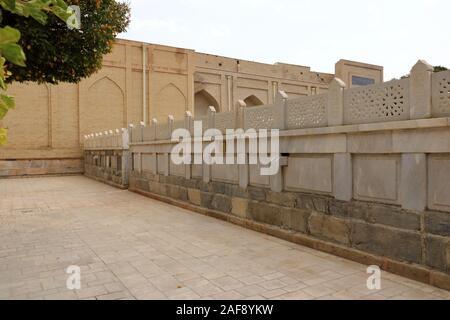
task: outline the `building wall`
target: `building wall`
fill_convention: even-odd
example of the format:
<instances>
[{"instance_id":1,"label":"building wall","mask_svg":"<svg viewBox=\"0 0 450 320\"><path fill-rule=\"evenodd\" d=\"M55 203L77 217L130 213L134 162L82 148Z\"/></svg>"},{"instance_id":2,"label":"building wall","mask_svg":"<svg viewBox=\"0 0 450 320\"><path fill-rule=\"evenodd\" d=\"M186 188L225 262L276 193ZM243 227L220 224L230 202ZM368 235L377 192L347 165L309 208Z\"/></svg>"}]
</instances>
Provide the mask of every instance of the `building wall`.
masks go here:
<instances>
[{"instance_id":1,"label":"building wall","mask_svg":"<svg viewBox=\"0 0 450 320\"><path fill-rule=\"evenodd\" d=\"M348 87L356 87L365 85L376 84L383 82L383 68L379 66L369 64L346 60L341 60L336 63L335 68L335 75L346 83Z\"/></svg>"},{"instance_id":2,"label":"building wall","mask_svg":"<svg viewBox=\"0 0 450 320\"><path fill-rule=\"evenodd\" d=\"M17 98L16 109L10 111L1 124L9 129L8 144L0 148L0 176L39 174L51 173L82 172L81 138L86 134L124 127L131 123L136 124L143 120L148 124L154 118L165 123L168 114L174 115L175 120L183 118L186 111L197 112L200 116L211 104L219 111L233 110L238 99L245 100L248 106L272 103L277 90L284 90L292 97L308 95L325 92L334 75L330 74L311 72L309 67L291 65L278 63L270 65L198 53L192 50L125 40L117 40L111 53L104 57L103 68L95 74L77 84L39 85L31 83L10 85L10 93Z\"/></svg>"}]
</instances>

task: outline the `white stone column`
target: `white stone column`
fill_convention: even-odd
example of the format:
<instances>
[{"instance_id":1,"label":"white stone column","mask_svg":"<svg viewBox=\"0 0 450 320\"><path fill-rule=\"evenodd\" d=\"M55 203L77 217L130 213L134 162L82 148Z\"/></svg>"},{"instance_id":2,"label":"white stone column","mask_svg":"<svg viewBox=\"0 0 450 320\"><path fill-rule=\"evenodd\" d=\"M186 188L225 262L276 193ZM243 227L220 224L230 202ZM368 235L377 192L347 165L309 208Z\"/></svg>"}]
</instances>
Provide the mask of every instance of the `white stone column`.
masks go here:
<instances>
[{"instance_id":1,"label":"white stone column","mask_svg":"<svg viewBox=\"0 0 450 320\"><path fill-rule=\"evenodd\" d=\"M274 175L269 177L269 179L271 191L278 192L282 192L284 187L283 167L288 165L288 161L287 157L284 157L280 156L279 161L279 168L278 172Z\"/></svg>"},{"instance_id":2,"label":"white stone column","mask_svg":"<svg viewBox=\"0 0 450 320\"><path fill-rule=\"evenodd\" d=\"M216 111L214 107L210 106L207 113L207 129L214 128L215 126L215 115ZM203 170L203 180L206 184L207 183L211 181L211 165L209 165L203 162L202 168Z\"/></svg>"},{"instance_id":3,"label":"white stone column","mask_svg":"<svg viewBox=\"0 0 450 320\"><path fill-rule=\"evenodd\" d=\"M170 153L166 152L167 153L164 153L165 172L164 173L165 176L169 176L170 174Z\"/></svg>"},{"instance_id":4,"label":"white stone column","mask_svg":"<svg viewBox=\"0 0 450 320\"><path fill-rule=\"evenodd\" d=\"M153 165L151 169L152 170L151 172L156 175L158 174L158 155L157 153L153 153L152 155L154 158Z\"/></svg>"},{"instance_id":5,"label":"white stone column","mask_svg":"<svg viewBox=\"0 0 450 320\"><path fill-rule=\"evenodd\" d=\"M142 122L144 121L140 122L140 135L139 142L143 142L144 140L143 136L144 134L144 129L146 126L144 122Z\"/></svg>"},{"instance_id":6,"label":"white stone column","mask_svg":"<svg viewBox=\"0 0 450 320\"><path fill-rule=\"evenodd\" d=\"M207 123L208 129L210 128L214 128L215 126L215 117L216 111L214 107L213 106L209 106L207 114L208 118Z\"/></svg>"},{"instance_id":7,"label":"white stone column","mask_svg":"<svg viewBox=\"0 0 450 320\"><path fill-rule=\"evenodd\" d=\"M329 87L328 94L328 126L339 126L344 124L344 90L346 86L342 80L338 78L334 78L331 82Z\"/></svg>"},{"instance_id":8,"label":"white stone column","mask_svg":"<svg viewBox=\"0 0 450 320\"><path fill-rule=\"evenodd\" d=\"M411 71L410 76L410 86L409 90L410 102L410 119L418 119L427 118L431 117L432 101L432 84L431 86L432 79L433 67L424 60L419 60L414 66Z\"/></svg>"},{"instance_id":9,"label":"white stone column","mask_svg":"<svg viewBox=\"0 0 450 320\"><path fill-rule=\"evenodd\" d=\"M427 159L426 154L420 153L408 153L402 154L401 161L400 200L402 208L409 210L423 211L427 205Z\"/></svg>"},{"instance_id":10,"label":"white stone column","mask_svg":"<svg viewBox=\"0 0 450 320\"><path fill-rule=\"evenodd\" d=\"M245 119L245 113L246 103L242 100L238 100L236 104L237 119L236 124L236 128L240 128L244 129Z\"/></svg>"},{"instance_id":11,"label":"white stone column","mask_svg":"<svg viewBox=\"0 0 450 320\"><path fill-rule=\"evenodd\" d=\"M275 102L276 104L280 104L280 116L281 122L279 125L279 130L283 130L287 129L287 107L288 95L283 91L279 90L275 98Z\"/></svg>"},{"instance_id":12,"label":"white stone column","mask_svg":"<svg viewBox=\"0 0 450 320\"><path fill-rule=\"evenodd\" d=\"M158 121L156 118L153 118L151 124L151 128L152 132L151 130L152 135L151 140L156 140L156 133Z\"/></svg>"},{"instance_id":13,"label":"white stone column","mask_svg":"<svg viewBox=\"0 0 450 320\"><path fill-rule=\"evenodd\" d=\"M170 140L172 135L173 128L174 122L174 116L172 115L168 115L167 121L168 127L168 136L166 138Z\"/></svg>"},{"instance_id":14,"label":"white stone column","mask_svg":"<svg viewBox=\"0 0 450 320\"><path fill-rule=\"evenodd\" d=\"M186 111L185 113L184 124L184 128L189 132L191 132L190 128L192 120L192 115L190 111ZM185 178L187 179L191 179L192 177L192 169L193 155L191 151L191 163L189 164L185 164ZM192 141L190 142L191 146L191 147L193 151L193 145Z\"/></svg>"},{"instance_id":15,"label":"white stone column","mask_svg":"<svg viewBox=\"0 0 450 320\"><path fill-rule=\"evenodd\" d=\"M352 200L353 192L352 185L353 181L352 174L352 165L351 154L347 153L338 153L334 155L333 164L333 177L334 175L333 184L333 188L334 196L337 200L348 201Z\"/></svg>"},{"instance_id":16,"label":"white stone column","mask_svg":"<svg viewBox=\"0 0 450 320\"><path fill-rule=\"evenodd\" d=\"M239 186L240 187L244 189L245 189L248 187L249 183L249 159L248 154L245 154L245 164L238 164Z\"/></svg>"},{"instance_id":17,"label":"white stone column","mask_svg":"<svg viewBox=\"0 0 450 320\"><path fill-rule=\"evenodd\" d=\"M138 170L136 170L140 173L142 173L142 154L140 151L138 154L137 152L138 158L137 162Z\"/></svg>"}]
</instances>

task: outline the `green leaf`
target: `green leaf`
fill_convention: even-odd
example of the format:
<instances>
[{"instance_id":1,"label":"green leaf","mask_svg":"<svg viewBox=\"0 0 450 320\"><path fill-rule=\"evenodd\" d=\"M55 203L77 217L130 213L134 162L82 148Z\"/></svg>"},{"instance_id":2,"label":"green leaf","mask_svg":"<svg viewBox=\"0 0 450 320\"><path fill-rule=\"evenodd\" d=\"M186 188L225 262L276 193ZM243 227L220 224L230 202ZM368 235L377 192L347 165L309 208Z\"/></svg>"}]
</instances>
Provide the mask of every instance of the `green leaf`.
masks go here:
<instances>
[{"instance_id":1,"label":"green leaf","mask_svg":"<svg viewBox=\"0 0 450 320\"><path fill-rule=\"evenodd\" d=\"M7 89L7 86L5 82L6 78L6 74L5 72L4 65L6 61L6 60L4 57L0 56L0 89L5 90Z\"/></svg>"},{"instance_id":2,"label":"green leaf","mask_svg":"<svg viewBox=\"0 0 450 320\"><path fill-rule=\"evenodd\" d=\"M19 30L16 29L9 26L7 26L3 28L0 28L0 44L15 43L17 43L20 39L21 35Z\"/></svg>"},{"instance_id":3,"label":"green leaf","mask_svg":"<svg viewBox=\"0 0 450 320\"><path fill-rule=\"evenodd\" d=\"M14 64L24 67L26 66L25 64L26 58L24 53L21 47L17 44L10 43L12 44L0 44L0 52L6 59Z\"/></svg>"},{"instance_id":4,"label":"green leaf","mask_svg":"<svg viewBox=\"0 0 450 320\"><path fill-rule=\"evenodd\" d=\"M2 7L6 7L7 10L15 10L16 6L16 1L14 0L2 0L1 2L0 0L0 4Z\"/></svg>"},{"instance_id":5,"label":"green leaf","mask_svg":"<svg viewBox=\"0 0 450 320\"><path fill-rule=\"evenodd\" d=\"M6 144L7 140L7 129L4 128L0 128L0 145L2 145Z\"/></svg>"},{"instance_id":6,"label":"green leaf","mask_svg":"<svg viewBox=\"0 0 450 320\"><path fill-rule=\"evenodd\" d=\"M13 109L15 106L15 104L14 97L8 95L2 94L0 94L0 119L3 119L7 113L9 109Z\"/></svg>"}]
</instances>

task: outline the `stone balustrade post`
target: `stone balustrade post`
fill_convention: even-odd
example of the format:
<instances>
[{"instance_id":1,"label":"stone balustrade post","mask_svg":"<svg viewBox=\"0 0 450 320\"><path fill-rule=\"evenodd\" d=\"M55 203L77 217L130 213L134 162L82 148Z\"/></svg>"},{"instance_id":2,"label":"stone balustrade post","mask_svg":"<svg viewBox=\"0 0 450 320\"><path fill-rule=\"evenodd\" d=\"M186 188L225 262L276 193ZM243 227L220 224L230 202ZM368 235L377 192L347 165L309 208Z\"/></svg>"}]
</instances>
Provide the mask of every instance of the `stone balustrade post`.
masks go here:
<instances>
[{"instance_id":1,"label":"stone balustrade post","mask_svg":"<svg viewBox=\"0 0 450 320\"><path fill-rule=\"evenodd\" d=\"M280 156L278 160L279 162L279 169L277 173L276 174L269 177L270 189L274 192L282 192L284 187L283 167L287 166L288 164L288 158L283 156Z\"/></svg>"},{"instance_id":2,"label":"stone balustrade post","mask_svg":"<svg viewBox=\"0 0 450 320\"><path fill-rule=\"evenodd\" d=\"M329 87L328 94L328 126L339 126L344 124L344 90L346 86L342 80L338 78L334 78L331 82Z\"/></svg>"},{"instance_id":3,"label":"stone balustrade post","mask_svg":"<svg viewBox=\"0 0 450 320\"><path fill-rule=\"evenodd\" d=\"M190 111L186 111L185 113L184 122L184 128L189 132L191 132L192 114ZM192 167L193 155L191 151L191 163L187 164L185 164L185 178L187 179L191 179L192 177ZM189 142L191 145L191 150L193 150L193 141Z\"/></svg>"},{"instance_id":4,"label":"stone balustrade post","mask_svg":"<svg viewBox=\"0 0 450 320\"><path fill-rule=\"evenodd\" d=\"M130 130L124 129L126 128L122 128L121 131L122 131L121 133L122 145L123 149L127 149L129 148L130 138Z\"/></svg>"},{"instance_id":5,"label":"stone balustrade post","mask_svg":"<svg viewBox=\"0 0 450 320\"><path fill-rule=\"evenodd\" d=\"M236 128L240 128L244 129L245 123L245 113L246 103L242 100L238 100L236 104Z\"/></svg>"},{"instance_id":6,"label":"stone balustrade post","mask_svg":"<svg viewBox=\"0 0 450 320\"><path fill-rule=\"evenodd\" d=\"M238 173L239 187L246 189L249 184L249 158L247 153L245 156L245 164L238 164ZM246 103L242 100L238 100L236 104L236 129L245 129L245 113ZM235 148L237 145L237 141L235 141Z\"/></svg>"},{"instance_id":7,"label":"stone balustrade post","mask_svg":"<svg viewBox=\"0 0 450 320\"><path fill-rule=\"evenodd\" d=\"M216 111L214 107L213 106L209 106L207 114L208 115L207 126L208 129L216 127L215 126L215 117Z\"/></svg>"},{"instance_id":8,"label":"stone balustrade post","mask_svg":"<svg viewBox=\"0 0 450 320\"><path fill-rule=\"evenodd\" d=\"M245 164L238 164L238 177L239 187L245 189L248 187L249 183L249 157L247 153L245 155Z\"/></svg>"},{"instance_id":9,"label":"stone balustrade post","mask_svg":"<svg viewBox=\"0 0 450 320\"><path fill-rule=\"evenodd\" d=\"M131 142L133 142L133 135L132 137L134 125L130 123L128 126L128 130L129 140Z\"/></svg>"},{"instance_id":10,"label":"stone balustrade post","mask_svg":"<svg viewBox=\"0 0 450 320\"><path fill-rule=\"evenodd\" d=\"M333 183L333 187L334 195L335 199L345 201L350 201L353 196L353 182L352 161L350 153L335 153L333 161L333 177L334 175Z\"/></svg>"},{"instance_id":11,"label":"stone balustrade post","mask_svg":"<svg viewBox=\"0 0 450 320\"><path fill-rule=\"evenodd\" d=\"M280 104L281 108L280 109L280 116L281 122L279 125L279 130L283 130L287 129L287 112L288 96L284 91L280 90L279 90L275 98L275 104Z\"/></svg>"},{"instance_id":12,"label":"stone balustrade post","mask_svg":"<svg viewBox=\"0 0 450 320\"><path fill-rule=\"evenodd\" d=\"M427 205L427 156L423 153L404 153L401 157L401 163L400 186L399 197L402 208L409 210L424 211Z\"/></svg>"},{"instance_id":13,"label":"stone balustrade post","mask_svg":"<svg viewBox=\"0 0 450 320\"><path fill-rule=\"evenodd\" d=\"M151 139L149 140L156 140L156 136L158 120L155 118L153 118L151 122Z\"/></svg>"},{"instance_id":14,"label":"stone balustrade post","mask_svg":"<svg viewBox=\"0 0 450 320\"><path fill-rule=\"evenodd\" d=\"M139 142L143 142L144 140L144 129L146 126L145 122L141 121L140 124L140 128L139 126L140 132L139 137L140 135Z\"/></svg>"},{"instance_id":15,"label":"stone balustrade post","mask_svg":"<svg viewBox=\"0 0 450 320\"><path fill-rule=\"evenodd\" d=\"M420 60L412 67L410 74L410 86L409 90L410 104L410 118L413 119L431 118L432 102L432 81L433 67L424 60Z\"/></svg>"},{"instance_id":16,"label":"stone balustrade post","mask_svg":"<svg viewBox=\"0 0 450 320\"><path fill-rule=\"evenodd\" d=\"M208 110L207 117L207 128L204 129L210 129L215 127L215 115L216 111L214 107L210 106ZM203 167L203 180L206 184L207 183L211 181L211 165L209 165L203 162L202 169Z\"/></svg>"},{"instance_id":17,"label":"stone balustrade post","mask_svg":"<svg viewBox=\"0 0 450 320\"><path fill-rule=\"evenodd\" d=\"M165 137L169 140L171 139L174 125L174 116L172 115L168 115L167 122L168 127L168 131L167 135L169 136Z\"/></svg>"}]
</instances>

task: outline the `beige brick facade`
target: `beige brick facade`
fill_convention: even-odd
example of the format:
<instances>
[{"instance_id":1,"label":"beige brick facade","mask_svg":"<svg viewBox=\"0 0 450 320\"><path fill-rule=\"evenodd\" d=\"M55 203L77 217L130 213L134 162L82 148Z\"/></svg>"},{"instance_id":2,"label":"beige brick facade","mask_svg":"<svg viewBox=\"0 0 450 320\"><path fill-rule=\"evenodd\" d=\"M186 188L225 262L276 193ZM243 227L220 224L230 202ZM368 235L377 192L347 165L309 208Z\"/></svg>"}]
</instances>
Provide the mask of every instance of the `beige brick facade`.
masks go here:
<instances>
[{"instance_id":1,"label":"beige brick facade","mask_svg":"<svg viewBox=\"0 0 450 320\"><path fill-rule=\"evenodd\" d=\"M243 100L250 106L273 103L277 90L284 90L292 97L326 92L334 74L312 72L309 67L277 63L272 65L234 59L199 53L193 50L170 47L125 40L117 40L112 53L105 56L102 69L97 73L77 84L44 85L28 84L14 84L10 86L10 93L16 96L17 106L15 110L10 111L3 121L2 126L9 128L9 143L0 149L0 176L27 174L19 168L33 166L29 161L44 160L44 167L54 166L53 160L82 159L80 139L86 134L117 128L125 127L130 123L149 122L154 118L164 122L170 113L179 121L188 110L195 114L200 115L206 112L208 106L212 105L219 111L232 110L239 99ZM4 160L25 160L14 172L9 171ZM382 67L374 67L378 71L374 73L372 66L369 74L377 78L377 82L382 80ZM367 65L360 64L358 74L366 75ZM339 72L348 67L354 71L355 65L339 67ZM62 165L59 173L64 173L65 169ZM46 169L35 171L43 173Z\"/></svg>"}]
</instances>

